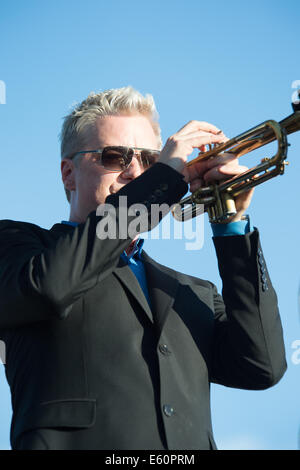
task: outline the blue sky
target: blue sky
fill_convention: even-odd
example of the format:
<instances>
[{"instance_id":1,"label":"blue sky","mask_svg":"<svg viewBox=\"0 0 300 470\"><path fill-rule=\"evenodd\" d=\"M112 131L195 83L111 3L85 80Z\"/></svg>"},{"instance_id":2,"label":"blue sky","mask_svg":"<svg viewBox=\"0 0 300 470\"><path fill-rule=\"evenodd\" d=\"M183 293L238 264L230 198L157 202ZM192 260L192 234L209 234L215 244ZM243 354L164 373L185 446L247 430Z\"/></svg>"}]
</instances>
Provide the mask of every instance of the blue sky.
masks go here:
<instances>
[{"instance_id":1,"label":"blue sky","mask_svg":"<svg viewBox=\"0 0 300 470\"><path fill-rule=\"evenodd\" d=\"M25 220L49 228L58 221L68 218L68 208L60 178L59 134L63 116L67 114L74 103L83 100L89 92L130 85L142 92L153 94L158 108L164 141L192 118L212 122L232 137L267 119L279 120L291 113L290 104L295 87L300 87L300 70L298 56L300 3L296 0L256 0L245 2L235 0L207 2L199 0L105 1L97 0L42 0L12 1L0 5L0 79L6 86L5 104L0 104L0 219ZM253 224L259 228L265 256L273 283L277 291L285 338L288 370L279 384L269 390L257 392L235 390L212 385L212 407L214 432L219 449L297 449L300 420L299 391L300 357L292 346L300 337L298 301L297 295L300 278L299 249L299 213L300 133L290 136L289 161L285 174L257 188L249 212ZM145 250L160 262L178 270L213 281L221 289L209 223L204 216L204 245L199 251L186 251L185 240L145 240ZM0 364L0 449L10 449L9 434L11 414L10 398L3 368ZM250 166L247 157L243 157L243 164Z\"/></svg>"}]
</instances>

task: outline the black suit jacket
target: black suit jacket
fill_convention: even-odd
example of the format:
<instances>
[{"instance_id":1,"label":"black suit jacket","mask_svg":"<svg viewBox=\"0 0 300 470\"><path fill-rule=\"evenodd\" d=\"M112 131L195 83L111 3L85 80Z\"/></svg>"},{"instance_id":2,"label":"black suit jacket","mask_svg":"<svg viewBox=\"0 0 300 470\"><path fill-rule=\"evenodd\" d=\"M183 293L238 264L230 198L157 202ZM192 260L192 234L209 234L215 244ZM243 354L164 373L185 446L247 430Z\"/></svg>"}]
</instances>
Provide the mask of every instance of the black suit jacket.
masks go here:
<instances>
[{"instance_id":1,"label":"black suit jacket","mask_svg":"<svg viewBox=\"0 0 300 470\"><path fill-rule=\"evenodd\" d=\"M49 231L32 224L4 220L0 224L0 338L6 342L6 373L12 396L13 415L11 429L12 449L103 449L107 450L158 449L214 449L210 409L210 382L246 389L264 389L273 385L281 378L286 368L283 338L276 297L265 265L257 230L245 236L219 237L214 239L223 285L223 299L212 283L180 273L159 264L143 253L151 304L151 309L131 268L120 260L120 255L132 240L100 240L95 233L100 218L93 211L84 223L75 228L57 223ZM154 202L171 204L179 200L187 189L182 177L165 165L157 164L121 190L119 194L128 195L128 203L141 202L149 205ZM106 200L118 208L117 194Z\"/></svg>"}]
</instances>

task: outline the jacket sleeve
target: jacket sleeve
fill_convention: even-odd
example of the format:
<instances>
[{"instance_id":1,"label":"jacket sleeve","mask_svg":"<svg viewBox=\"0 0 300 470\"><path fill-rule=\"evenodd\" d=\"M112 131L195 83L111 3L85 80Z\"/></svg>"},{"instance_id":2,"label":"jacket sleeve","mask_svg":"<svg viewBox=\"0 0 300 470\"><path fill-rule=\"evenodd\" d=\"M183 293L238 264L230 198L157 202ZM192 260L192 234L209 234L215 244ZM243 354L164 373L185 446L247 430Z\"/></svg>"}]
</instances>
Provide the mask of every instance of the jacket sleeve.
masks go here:
<instances>
[{"instance_id":1,"label":"jacket sleeve","mask_svg":"<svg viewBox=\"0 0 300 470\"><path fill-rule=\"evenodd\" d=\"M278 309L277 298L270 279L260 244L258 230L254 231L244 236L215 237L214 242L218 259L219 270L223 285L222 292L222 297L215 291L215 327L213 349L212 374L211 380L226 386L245 389L265 389L277 383L283 375L287 367L286 362L282 327Z\"/></svg>"},{"instance_id":2,"label":"jacket sleeve","mask_svg":"<svg viewBox=\"0 0 300 470\"><path fill-rule=\"evenodd\" d=\"M128 207L135 203L143 203L149 209L152 202L173 204L179 200L188 189L181 174L163 164L157 164L124 187L120 192L108 197L106 203L115 208L116 220L116 236L104 239L98 237L98 224L103 218L92 212L84 223L56 238L47 236L47 244L40 234L42 230L29 224L4 220L0 222L0 328L14 327L51 318L66 318L72 308L73 303L110 273L118 263L121 254L128 246L132 240L128 235L124 237L124 227L122 227L122 239L119 235L119 195L126 196ZM130 224L136 216L132 215L122 219L122 223Z\"/></svg>"}]
</instances>

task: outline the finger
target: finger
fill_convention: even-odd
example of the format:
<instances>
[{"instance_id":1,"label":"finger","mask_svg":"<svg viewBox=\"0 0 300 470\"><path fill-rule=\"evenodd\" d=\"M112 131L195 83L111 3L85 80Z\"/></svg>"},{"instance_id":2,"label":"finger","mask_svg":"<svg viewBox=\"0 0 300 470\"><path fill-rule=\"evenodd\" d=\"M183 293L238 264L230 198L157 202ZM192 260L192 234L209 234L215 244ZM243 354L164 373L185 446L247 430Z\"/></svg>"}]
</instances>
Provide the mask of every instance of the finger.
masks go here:
<instances>
[{"instance_id":1,"label":"finger","mask_svg":"<svg viewBox=\"0 0 300 470\"><path fill-rule=\"evenodd\" d=\"M169 139L174 140L181 142L189 142L187 141L197 138L195 139L202 137L208 137L208 144L209 142L209 138L212 136L216 138L217 139L216 143L220 144L224 142L227 138L224 134L220 133L214 134L213 133L201 130L195 130L197 131L188 132L181 134L178 133L174 135Z\"/></svg>"},{"instance_id":2,"label":"finger","mask_svg":"<svg viewBox=\"0 0 300 470\"><path fill-rule=\"evenodd\" d=\"M207 133L206 135L202 135L192 138L186 139L178 138L178 136L173 136L168 139L160 155L160 161L164 161L176 158L186 161L188 156L192 153L194 148L200 148L208 144L212 144L217 143L221 139L220 135L215 135Z\"/></svg>"},{"instance_id":3,"label":"finger","mask_svg":"<svg viewBox=\"0 0 300 470\"><path fill-rule=\"evenodd\" d=\"M228 154L223 154L219 156L214 156L207 160L200 161L189 166L188 168L190 169L191 175L197 176L201 176L203 175L211 169L215 167L219 167L227 165L231 162L232 162L236 165L238 165L238 159L235 155L226 153Z\"/></svg>"},{"instance_id":4,"label":"finger","mask_svg":"<svg viewBox=\"0 0 300 470\"><path fill-rule=\"evenodd\" d=\"M241 211L245 212L248 208L251 202L251 200L253 196L255 188L251 188L250 190L245 192L241 194L235 199L236 207L237 211Z\"/></svg>"},{"instance_id":5,"label":"finger","mask_svg":"<svg viewBox=\"0 0 300 470\"><path fill-rule=\"evenodd\" d=\"M204 183L202 178L196 178L189 182L190 183L190 187L189 188L190 192L194 192L195 191L199 188L203 186Z\"/></svg>"},{"instance_id":6,"label":"finger","mask_svg":"<svg viewBox=\"0 0 300 470\"><path fill-rule=\"evenodd\" d=\"M225 165L231 162L236 162L238 165L238 158L235 154L229 153L222 153L222 154L214 156L202 162L200 160L199 164L203 163L203 167L207 170L216 166L223 165Z\"/></svg>"},{"instance_id":7,"label":"finger","mask_svg":"<svg viewBox=\"0 0 300 470\"><path fill-rule=\"evenodd\" d=\"M229 165L227 165L222 167L220 166L215 167L203 174L203 178L205 182L212 181L218 181L226 179L228 179L228 177L232 177L237 176L243 173L248 170L248 168L243 166L233 166L229 167Z\"/></svg>"},{"instance_id":8,"label":"finger","mask_svg":"<svg viewBox=\"0 0 300 470\"><path fill-rule=\"evenodd\" d=\"M177 142L187 144L193 148L197 148L199 149L205 147L206 145L220 143L222 142L222 136L209 133L205 133L201 132L200 134L196 133L192 135L187 135L181 136L177 138Z\"/></svg>"},{"instance_id":9,"label":"finger","mask_svg":"<svg viewBox=\"0 0 300 470\"><path fill-rule=\"evenodd\" d=\"M195 131L205 131L214 134L222 133L222 130L221 130L217 127L209 123L203 121L191 120L178 131L177 134L184 134Z\"/></svg>"},{"instance_id":10,"label":"finger","mask_svg":"<svg viewBox=\"0 0 300 470\"><path fill-rule=\"evenodd\" d=\"M235 174L239 174L243 173L249 169L247 166L239 165L233 162L226 165L222 165L218 167L220 173L226 174L230 174L234 175Z\"/></svg>"}]
</instances>

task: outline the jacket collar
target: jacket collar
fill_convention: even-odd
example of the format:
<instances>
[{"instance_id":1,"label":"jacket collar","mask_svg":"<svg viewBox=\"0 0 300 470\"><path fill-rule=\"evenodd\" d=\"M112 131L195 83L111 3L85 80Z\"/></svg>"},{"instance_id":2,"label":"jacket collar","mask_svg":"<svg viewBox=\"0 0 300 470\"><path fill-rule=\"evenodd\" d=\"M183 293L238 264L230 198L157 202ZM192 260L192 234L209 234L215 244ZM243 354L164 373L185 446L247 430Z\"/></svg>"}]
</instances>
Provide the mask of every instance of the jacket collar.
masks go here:
<instances>
[{"instance_id":1,"label":"jacket collar","mask_svg":"<svg viewBox=\"0 0 300 470\"><path fill-rule=\"evenodd\" d=\"M151 309L139 283L129 266L121 257L117 266L113 271L123 285L133 296L142 308L151 322L156 324L160 332L173 305L178 287L179 283L170 270L152 259L144 250L141 250L142 246L140 246L139 255L144 264L145 268L149 294L151 303ZM70 232L74 228L68 224L56 224L50 229L56 231Z\"/></svg>"},{"instance_id":2,"label":"jacket collar","mask_svg":"<svg viewBox=\"0 0 300 470\"><path fill-rule=\"evenodd\" d=\"M149 293L151 301L153 315L157 323L160 332L161 332L167 317L174 303L179 283L175 276L165 267L155 261L143 251L142 254L142 258L145 267Z\"/></svg>"},{"instance_id":3,"label":"jacket collar","mask_svg":"<svg viewBox=\"0 0 300 470\"><path fill-rule=\"evenodd\" d=\"M113 272L126 289L133 295L135 299L146 313L151 322L153 322L153 317L151 309L146 298L138 281L136 277L128 265L128 264L122 255L116 268L114 268Z\"/></svg>"},{"instance_id":4,"label":"jacket collar","mask_svg":"<svg viewBox=\"0 0 300 470\"><path fill-rule=\"evenodd\" d=\"M151 309L136 278L129 267L121 257L118 265L113 272L128 290L143 309L151 322L156 324L157 327L160 333L162 329L168 314L173 305L178 287L179 283L177 279L168 272L168 269L156 262L142 250L141 257L145 267L148 288L151 304Z\"/></svg>"}]
</instances>

